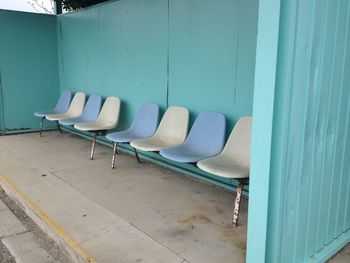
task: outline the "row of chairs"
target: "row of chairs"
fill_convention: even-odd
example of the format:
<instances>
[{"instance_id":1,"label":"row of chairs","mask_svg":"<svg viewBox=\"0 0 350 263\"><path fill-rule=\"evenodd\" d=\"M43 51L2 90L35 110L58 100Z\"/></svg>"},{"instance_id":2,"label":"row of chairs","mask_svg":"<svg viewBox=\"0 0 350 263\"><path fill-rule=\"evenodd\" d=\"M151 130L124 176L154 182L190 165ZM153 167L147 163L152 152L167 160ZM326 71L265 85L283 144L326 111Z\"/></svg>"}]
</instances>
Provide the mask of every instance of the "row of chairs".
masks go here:
<instances>
[{"instance_id":1,"label":"row of chairs","mask_svg":"<svg viewBox=\"0 0 350 263\"><path fill-rule=\"evenodd\" d=\"M189 110L183 107L172 106L168 108L159 122L159 104L148 102L141 105L129 129L107 134L106 138L113 143L112 168L115 168L115 162L118 151L118 144L125 143L131 144L138 162L141 162L137 151L157 152L165 158L177 162L194 164L203 171L225 178L235 179L239 181L234 207L232 222L237 226L242 192L249 179L250 144L252 117L243 117L238 120L225 145L226 120L224 114L217 112L202 112L197 117L188 134L189 118ZM63 91L54 109L50 111L33 113L41 118L40 131L40 137L42 134L43 120L56 121L61 134L60 125L72 125L78 130L94 132L90 158L93 159L96 142L96 136L103 135L108 131L116 127L119 121L120 101L119 97L107 97L102 107L102 97L98 95L91 95L85 104L86 96L83 92L78 92L74 95L69 91Z\"/></svg>"}]
</instances>

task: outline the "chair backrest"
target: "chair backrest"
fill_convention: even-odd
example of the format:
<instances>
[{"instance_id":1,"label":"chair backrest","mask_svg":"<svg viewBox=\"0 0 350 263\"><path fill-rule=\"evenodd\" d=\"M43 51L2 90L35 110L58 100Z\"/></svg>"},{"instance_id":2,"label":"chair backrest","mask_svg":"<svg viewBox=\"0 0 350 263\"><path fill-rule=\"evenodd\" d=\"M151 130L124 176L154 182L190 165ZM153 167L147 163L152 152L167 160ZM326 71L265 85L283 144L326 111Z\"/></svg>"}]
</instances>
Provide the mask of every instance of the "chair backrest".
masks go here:
<instances>
[{"instance_id":1,"label":"chair backrest","mask_svg":"<svg viewBox=\"0 0 350 263\"><path fill-rule=\"evenodd\" d=\"M97 121L103 122L103 123L108 125L115 126L118 124L120 111L120 99L117 97L109 96L111 97L107 97L103 105L99 115L97 119Z\"/></svg>"},{"instance_id":2,"label":"chair backrest","mask_svg":"<svg viewBox=\"0 0 350 263\"><path fill-rule=\"evenodd\" d=\"M224 146L225 141L226 127L226 120L224 114L217 112L201 112L197 117L194 123L184 144L200 152L208 154L213 156L219 154L222 150Z\"/></svg>"},{"instance_id":3,"label":"chair backrest","mask_svg":"<svg viewBox=\"0 0 350 263\"><path fill-rule=\"evenodd\" d=\"M102 102L102 97L99 95L91 95L87 101L81 116L84 120L85 121L92 121L96 120L99 114L101 108Z\"/></svg>"},{"instance_id":4,"label":"chair backrest","mask_svg":"<svg viewBox=\"0 0 350 263\"><path fill-rule=\"evenodd\" d=\"M223 152L228 158L232 159L237 163L244 167L250 167L250 157L251 139L252 121L252 117L241 117L236 124L232 131L223 151Z\"/></svg>"},{"instance_id":5,"label":"chair backrest","mask_svg":"<svg viewBox=\"0 0 350 263\"><path fill-rule=\"evenodd\" d=\"M77 92L73 97L72 101L67 112L67 113L71 114L75 116L80 116L82 113L85 103L86 96L85 93L81 92Z\"/></svg>"},{"instance_id":6,"label":"chair backrest","mask_svg":"<svg viewBox=\"0 0 350 263\"><path fill-rule=\"evenodd\" d=\"M72 92L67 90L63 90L65 91L62 91L55 107L54 110L58 112L63 113L67 111L71 102L72 96Z\"/></svg>"},{"instance_id":7,"label":"chair backrest","mask_svg":"<svg viewBox=\"0 0 350 263\"><path fill-rule=\"evenodd\" d=\"M155 134L158 138L162 138L164 140L168 140L173 142L179 144L183 143L186 138L188 130L189 117L189 113L188 109L183 107L171 106L166 111L162 118L157 130Z\"/></svg>"},{"instance_id":8,"label":"chair backrest","mask_svg":"<svg viewBox=\"0 0 350 263\"><path fill-rule=\"evenodd\" d=\"M147 102L141 105L131 126L130 129L137 133L138 135L142 135L143 137L147 137L152 136L155 132L156 131L159 119L159 105L155 103Z\"/></svg>"}]
</instances>

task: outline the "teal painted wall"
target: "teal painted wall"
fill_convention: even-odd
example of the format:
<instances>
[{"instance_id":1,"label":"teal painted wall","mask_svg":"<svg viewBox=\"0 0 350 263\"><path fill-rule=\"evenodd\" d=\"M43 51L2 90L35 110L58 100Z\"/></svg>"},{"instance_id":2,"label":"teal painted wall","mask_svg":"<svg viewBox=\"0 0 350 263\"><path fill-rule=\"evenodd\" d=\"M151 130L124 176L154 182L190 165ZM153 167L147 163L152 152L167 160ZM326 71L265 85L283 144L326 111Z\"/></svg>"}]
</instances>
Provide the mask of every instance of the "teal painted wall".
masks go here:
<instances>
[{"instance_id":1,"label":"teal painted wall","mask_svg":"<svg viewBox=\"0 0 350 263\"><path fill-rule=\"evenodd\" d=\"M169 29L169 105L183 105L188 107L192 113L196 114L202 111L210 110L224 112L229 122L228 132L232 129L233 124L239 117L252 114L254 75L255 53L256 44L258 0L249 1L239 0L223 0L219 2L208 0L174 0L170 2Z\"/></svg>"},{"instance_id":2,"label":"teal painted wall","mask_svg":"<svg viewBox=\"0 0 350 263\"><path fill-rule=\"evenodd\" d=\"M249 204L248 209L247 259L247 263L264 263L270 261L266 261L266 246L272 241L267 239L269 196L270 191L271 154L272 134L274 122L273 116L274 110L278 46L279 40L280 0L265 0L259 2L258 29L254 83L253 118L252 141L251 158Z\"/></svg>"},{"instance_id":3,"label":"teal painted wall","mask_svg":"<svg viewBox=\"0 0 350 263\"><path fill-rule=\"evenodd\" d=\"M156 101L165 108L167 104L187 106L193 113L206 110L221 111L227 115L230 129L239 116L252 114L253 81L254 71L258 1L225 0L218 4L212 1L167 0L122 0L99 5L76 12L59 16L58 34L59 38L59 53L60 85L61 89L83 90L90 94L97 93L104 95L117 95L121 97L123 104L120 130L129 125L136 110L143 101Z\"/></svg>"},{"instance_id":4,"label":"teal painted wall","mask_svg":"<svg viewBox=\"0 0 350 263\"><path fill-rule=\"evenodd\" d=\"M10 11L0 10L0 65L2 94L4 122L7 131L37 129L39 125L39 120L32 115L34 111L49 109L54 106L59 93L58 82L57 52L56 17L52 16Z\"/></svg>"},{"instance_id":5,"label":"teal painted wall","mask_svg":"<svg viewBox=\"0 0 350 263\"><path fill-rule=\"evenodd\" d=\"M167 83L167 1L157 0L144 1L124 0L100 5L64 15L58 17L59 54L60 84L61 89L67 89L75 91L83 91L89 94L97 93L106 96L119 96L122 101L120 125L117 129L123 129L129 126L138 107L143 101L155 101L165 108L166 104L167 91L166 87Z\"/></svg>"},{"instance_id":6,"label":"teal painted wall","mask_svg":"<svg viewBox=\"0 0 350 263\"><path fill-rule=\"evenodd\" d=\"M346 0L312 0L308 1L298 0L293 1L281 0L281 9L275 94L269 200L269 209L266 248L266 262L323 262L350 240L350 108L350 2Z\"/></svg>"},{"instance_id":7,"label":"teal painted wall","mask_svg":"<svg viewBox=\"0 0 350 263\"><path fill-rule=\"evenodd\" d=\"M3 100L2 89L1 70L0 72L0 132L3 133L5 131L4 118Z\"/></svg>"},{"instance_id":8,"label":"teal painted wall","mask_svg":"<svg viewBox=\"0 0 350 263\"><path fill-rule=\"evenodd\" d=\"M169 105L180 105L190 108L192 122L199 111L220 111L226 114L228 122L228 133L240 116L252 115L252 108L258 0L249 1L239 0L224 0L219 3L208 0L120 0L106 3L75 12L58 16L58 38L59 80L61 89L80 90L90 94L97 93L106 96L120 96L122 103L121 119L117 129L123 129L129 126L140 104L145 101L154 101L160 104L163 110ZM192 166L169 162L157 155L147 154L153 159L170 165L174 168L205 179L231 190L236 181L222 179L200 171Z\"/></svg>"}]
</instances>

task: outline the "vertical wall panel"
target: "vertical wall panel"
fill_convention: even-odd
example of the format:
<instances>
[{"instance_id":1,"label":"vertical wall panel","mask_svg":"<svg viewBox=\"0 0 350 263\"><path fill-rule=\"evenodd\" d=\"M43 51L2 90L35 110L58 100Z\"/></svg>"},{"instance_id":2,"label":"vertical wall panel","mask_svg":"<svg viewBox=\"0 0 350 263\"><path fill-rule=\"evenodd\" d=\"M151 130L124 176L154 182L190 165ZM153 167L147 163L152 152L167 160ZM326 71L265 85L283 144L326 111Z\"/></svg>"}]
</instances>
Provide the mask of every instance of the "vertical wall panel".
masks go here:
<instances>
[{"instance_id":1,"label":"vertical wall panel","mask_svg":"<svg viewBox=\"0 0 350 263\"><path fill-rule=\"evenodd\" d=\"M58 84L56 22L56 17L52 16L19 12L0 10L0 65L4 115L4 122L6 130L29 129L37 129L39 120L32 115L34 111L49 109L54 106L59 93Z\"/></svg>"},{"instance_id":2,"label":"vertical wall panel","mask_svg":"<svg viewBox=\"0 0 350 263\"><path fill-rule=\"evenodd\" d=\"M224 112L229 119L230 129L239 116L252 114L253 85L258 1L226 0L218 4L212 1L164 0L143 1L139 0L123 0L104 4L60 16L58 25L60 84L61 89L83 90L90 94L117 95L124 99L124 111L120 128L128 126L140 102L150 100L163 104L188 106L194 114L206 110L215 110Z\"/></svg>"},{"instance_id":3,"label":"vertical wall panel","mask_svg":"<svg viewBox=\"0 0 350 263\"><path fill-rule=\"evenodd\" d=\"M153 101L159 103L164 109L168 105L181 105L189 108L193 120L199 111L221 111L228 117L228 131L241 115L252 115L253 88L258 1L228 0L218 2L207 0L203 1L175 0L120 0L102 4L74 12L58 16L58 40L59 80L61 89L81 90L89 94L97 93L106 96L120 96L122 100L122 112L118 129L123 129L129 126L139 105L145 101ZM235 181L221 178L202 172L190 165L170 163L158 156L159 160L175 166L187 172L231 189Z\"/></svg>"},{"instance_id":4,"label":"vertical wall panel","mask_svg":"<svg viewBox=\"0 0 350 263\"><path fill-rule=\"evenodd\" d=\"M228 0L217 2L209 0L180 0L170 1L169 32L170 57L169 72L169 104L183 105L188 107L195 113L206 110L219 111L224 112L230 122L229 129L232 128L233 124L240 116L252 114L253 87L255 54L258 1Z\"/></svg>"},{"instance_id":5,"label":"vertical wall panel","mask_svg":"<svg viewBox=\"0 0 350 263\"><path fill-rule=\"evenodd\" d=\"M145 101L154 101L165 107L166 103L167 61L167 0L149 0L145 1L135 0L123 0L99 5L71 13L59 16L59 23L58 27L59 41L60 85L62 89L80 90L90 94L96 93L105 96L119 96L122 100L122 114L119 129L126 128L131 122L138 107Z\"/></svg>"},{"instance_id":6,"label":"vertical wall panel","mask_svg":"<svg viewBox=\"0 0 350 263\"><path fill-rule=\"evenodd\" d=\"M1 70L0 72L0 132L4 132L5 130L4 119L4 115L3 100L2 83L1 74Z\"/></svg>"},{"instance_id":7,"label":"vertical wall panel","mask_svg":"<svg viewBox=\"0 0 350 263\"><path fill-rule=\"evenodd\" d=\"M274 183L270 193L269 223L267 249L267 262L322 262L343 245L350 240L350 222L346 220L349 209L349 164L350 159L349 142L350 77L349 56L350 51L349 38L349 1L343 0L294 1L282 0L281 11L280 32L274 120L271 182L280 182ZM275 246L269 244L280 244Z\"/></svg>"}]
</instances>

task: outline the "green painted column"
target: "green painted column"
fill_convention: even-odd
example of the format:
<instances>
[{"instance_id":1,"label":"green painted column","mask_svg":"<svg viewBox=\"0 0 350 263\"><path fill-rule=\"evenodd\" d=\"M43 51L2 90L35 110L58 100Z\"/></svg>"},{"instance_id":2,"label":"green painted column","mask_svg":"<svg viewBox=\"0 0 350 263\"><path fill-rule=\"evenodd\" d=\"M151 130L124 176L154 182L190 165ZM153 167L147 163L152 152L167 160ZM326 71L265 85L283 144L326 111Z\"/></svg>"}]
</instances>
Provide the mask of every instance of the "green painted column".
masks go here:
<instances>
[{"instance_id":1,"label":"green painted column","mask_svg":"<svg viewBox=\"0 0 350 263\"><path fill-rule=\"evenodd\" d=\"M275 98L277 59L277 53L279 34L280 4L280 0L267 0L259 2L259 12L257 46L255 68L254 102L253 107L253 122L251 168L250 175L250 186L248 218L247 263L261 263L266 262L266 248L268 240L267 238L270 184L270 167L271 161L273 117Z\"/></svg>"}]
</instances>

